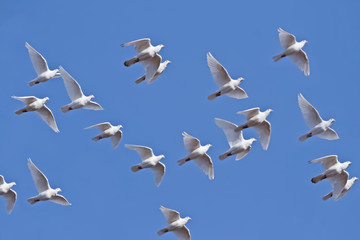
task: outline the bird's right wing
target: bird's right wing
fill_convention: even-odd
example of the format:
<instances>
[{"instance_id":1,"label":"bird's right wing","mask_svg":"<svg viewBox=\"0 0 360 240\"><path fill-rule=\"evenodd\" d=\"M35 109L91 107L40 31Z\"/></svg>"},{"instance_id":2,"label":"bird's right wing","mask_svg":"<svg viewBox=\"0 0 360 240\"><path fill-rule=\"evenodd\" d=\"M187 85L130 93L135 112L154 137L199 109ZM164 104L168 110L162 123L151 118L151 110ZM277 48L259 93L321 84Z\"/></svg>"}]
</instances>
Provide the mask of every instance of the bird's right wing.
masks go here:
<instances>
[{"instance_id":1,"label":"bird's right wing","mask_svg":"<svg viewBox=\"0 0 360 240\"><path fill-rule=\"evenodd\" d=\"M52 202L63 205L71 205L71 203L69 203L66 199L66 198L61 195L58 194L54 196L50 199L48 199Z\"/></svg>"},{"instance_id":2,"label":"bird's right wing","mask_svg":"<svg viewBox=\"0 0 360 240\"><path fill-rule=\"evenodd\" d=\"M28 166L30 171L36 187L39 193L40 193L49 189L50 189L49 183L47 178L46 177L33 163L29 157L28 160Z\"/></svg>"},{"instance_id":3,"label":"bird's right wing","mask_svg":"<svg viewBox=\"0 0 360 240\"><path fill-rule=\"evenodd\" d=\"M146 72L145 75L145 79L147 83L147 84L151 84L153 81L154 76L158 69L160 65L162 59L160 55L158 54L156 54L153 58L147 59L141 62Z\"/></svg>"},{"instance_id":4,"label":"bird's right wing","mask_svg":"<svg viewBox=\"0 0 360 240\"><path fill-rule=\"evenodd\" d=\"M339 138L338 134L333 130L334 129L329 128L324 132L317 135L317 136L323 139L332 140L340 139Z\"/></svg>"},{"instance_id":5,"label":"bird's right wing","mask_svg":"<svg viewBox=\"0 0 360 240\"><path fill-rule=\"evenodd\" d=\"M57 126L56 122L51 110L45 105L43 107L35 111L42 119L42 120L46 122L49 127L51 127L57 134L59 131L59 130Z\"/></svg>"},{"instance_id":6,"label":"bird's right wing","mask_svg":"<svg viewBox=\"0 0 360 240\"><path fill-rule=\"evenodd\" d=\"M73 101L84 96L80 86L76 80L61 66L60 65L59 69L62 79L63 77L65 87L69 96L71 100L72 101Z\"/></svg>"},{"instance_id":7,"label":"bird's right wing","mask_svg":"<svg viewBox=\"0 0 360 240\"><path fill-rule=\"evenodd\" d=\"M266 120L259 125L254 126L255 131L256 131L260 138L260 142L264 150L267 150L269 144L271 132L271 124Z\"/></svg>"},{"instance_id":8,"label":"bird's right wing","mask_svg":"<svg viewBox=\"0 0 360 240\"><path fill-rule=\"evenodd\" d=\"M180 240L191 240L190 232L188 228L185 226L183 226L183 227L174 231L173 231L176 237Z\"/></svg>"},{"instance_id":9,"label":"bird's right wing","mask_svg":"<svg viewBox=\"0 0 360 240\"><path fill-rule=\"evenodd\" d=\"M218 87L221 87L227 83L231 81L231 79L226 69L214 58L210 52L207 55L207 62L214 80Z\"/></svg>"},{"instance_id":10,"label":"bird's right wing","mask_svg":"<svg viewBox=\"0 0 360 240\"><path fill-rule=\"evenodd\" d=\"M111 141L113 149L114 148L116 148L120 142L120 141L122 137L122 132L120 129L115 135L111 137Z\"/></svg>"},{"instance_id":11,"label":"bird's right wing","mask_svg":"<svg viewBox=\"0 0 360 240\"><path fill-rule=\"evenodd\" d=\"M25 45L28 50L33 66L37 74L39 75L49 70L48 67L47 63L44 57L33 48L26 42Z\"/></svg>"},{"instance_id":12,"label":"bird's right wing","mask_svg":"<svg viewBox=\"0 0 360 240\"><path fill-rule=\"evenodd\" d=\"M318 112L303 96L301 93L298 96L298 103L304 119L307 125L311 128L312 128L323 121Z\"/></svg>"},{"instance_id":13,"label":"bird's right wing","mask_svg":"<svg viewBox=\"0 0 360 240\"><path fill-rule=\"evenodd\" d=\"M28 105L36 101L37 100L39 99L33 96L28 96L20 97L12 96L12 98L23 102L24 103Z\"/></svg>"},{"instance_id":14,"label":"bird's right wing","mask_svg":"<svg viewBox=\"0 0 360 240\"><path fill-rule=\"evenodd\" d=\"M253 108L246 110L237 112L237 114L241 114L245 115L246 119L248 120L258 114L259 114L260 110L259 107L255 107L257 108Z\"/></svg>"},{"instance_id":15,"label":"bird's right wing","mask_svg":"<svg viewBox=\"0 0 360 240\"><path fill-rule=\"evenodd\" d=\"M299 52L289 55L290 58L300 70L304 72L305 76L306 76L310 75L310 71L309 62L308 58L306 54L303 50L300 50Z\"/></svg>"},{"instance_id":16,"label":"bird's right wing","mask_svg":"<svg viewBox=\"0 0 360 240\"><path fill-rule=\"evenodd\" d=\"M333 197L335 201L339 200L341 198L339 198L348 180L349 176L348 172L347 171L343 171L342 173L337 175L333 177L330 177L329 180L333 188Z\"/></svg>"},{"instance_id":17,"label":"bird's right wing","mask_svg":"<svg viewBox=\"0 0 360 240\"><path fill-rule=\"evenodd\" d=\"M238 132L235 132L235 130L238 126L235 124L222 119L216 118L215 117L215 122L217 126L221 128L224 132L230 146L231 147L237 143L238 142L243 140L242 131Z\"/></svg>"},{"instance_id":18,"label":"bird's right wing","mask_svg":"<svg viewBox=\"0 0 360 240\"><path fill-rule=\"evenodd\" d=\"M101 123L87 127L84 129L89 129L96 128L102 131L104 131L112 127L112 125L108 122L103 122L105 123Z\"/></svg>"},{"instance_id":19,"label":"bird's right wing","mask_svg":"<svg viewBox=\"0 0 360 240\"><path fill-rule=\"evenodd\" d=\"M150 39L148 38L143 38L145 39L141 39L126 43L121 45L122 46L135 46L135 49L137 53L139 53L147 48L151 46Z\"/></svg>"},{"instance_id":20,"label":"bird's right wing","mask_svg":"<svg viewBox=\"0 0 360 240\"><path fill-rule=\"evenodd\" d=\"M155 178L155 182L156 186L159 186L161 183L164 176L166 167L165 166L163 163L159 162L156 165L150 169L153 171Z\"/></svg>"},{"instance_id":21,"label":"bird's right wing","mask_svg":"<svg viewBox=\"0 0 360 240\"><path fill-rule=\"evenodd\" d=\"M94 110L103 110L102 106L99 104L93 101L91 101L87 103L86 104L83 108L85 109Z\"/></svg>"},{"instance_id":22,"label":"bird's right wing","mask_svg":"<svg viewBox=\"0 0 360 240\"><path fill-rule=\"evenodd\" d=\"M320 158L309 161L309 163L322 163L324 169L326 170L332 166L339 163L338 160L338 156L336 155L329 155Z\"/></svg>"},{"instance_id":23,"label":"bird's right wing","mask_svg":"<svg viewBox=\"0 0 360 240\"><path fill-rule=\"evenodd\" d=\"M165 207L161 206L160 209L162 212L168 224L170 224L175 221L179 219L180 217L180 216L179 212L175 211L176 210L169 209Z\"/></svg>"},{"instance_id":24,"label":"bird's right wing","mask_svg":"<svg viewBox=\"0 0 360 240\"><path fill-rule=\"evenodd\" d=\"M243 158L248 154L251 149L251 146L248 147L248 148L237 154L235 160L237 161Z\"/></svg>"},{"instance_id":25,"label":"bird's right wing","mask_svg":"<svg viewBox=\"0 0 360 240\"><path fill-rule=\"evenodd\" d=\"M196 149L200 147L200 142L197 138L193 137L185 132L183 132L182 135L183 135L183 139L184 145L186 150L190 153Z\"/></svg>"},{"instance_id":26,"label":"bird's right wing","mask_svg":"<svg viewBox=\"0 0 360 240\"><path fill-rule=\"evenodd\" d=\"M205 153L204 155L196 159L194 159L194 161L199 168L207 175L209 176L209 179L214 179L214 173L213 164L211 159L209 155Z\"/></svg>"},{"instance_id":27,"label":"bird's right wing","mask_svg":"<svg viewBox=\"0 0 360 240\"><path fill-rule=\"evenodd\" d=\"M243 99L248 97L248 96L245 91L241 88L237 86L236 86L234 90L229 92L224 95L226 95L233 98L239 99Z\"/></svg>"},{"instance_id":28,"label":"bird's right wing","mask_svg":"<svg viewBox=\"0 0 360 240\"><path fill-rule=\"evenodd\" d=\"M6 209L9 214L11 213L14 207L17 197L17 196L16 192L11 189L4 195L3 195L5 199L6 203Z\"/></svg>"},{"instance_id":29,"label":"bird's right wing","mask_svg":"<svg viewBox=\"0 0 360 240\"><path fill-rule=\"evenodd\" d=\"M280 28L278 28L279 36L280 43L283 48L285 49L292 45L296 43L296 39L295 36L287 32Z\"/></svg>"},{"instance_id":30,"label":"bird's right wing","mask_svg":"<svg viewBox=\"0 0 360 240\"><path fill-rule=\"evenodd\" d=\"M143 161L153 156L154 156L152 149L148 147L144 146L137 145L125 144L125 148L126 147L130 149L134 150L138 153L142 160Z\"/></svg>"}]
</instances>

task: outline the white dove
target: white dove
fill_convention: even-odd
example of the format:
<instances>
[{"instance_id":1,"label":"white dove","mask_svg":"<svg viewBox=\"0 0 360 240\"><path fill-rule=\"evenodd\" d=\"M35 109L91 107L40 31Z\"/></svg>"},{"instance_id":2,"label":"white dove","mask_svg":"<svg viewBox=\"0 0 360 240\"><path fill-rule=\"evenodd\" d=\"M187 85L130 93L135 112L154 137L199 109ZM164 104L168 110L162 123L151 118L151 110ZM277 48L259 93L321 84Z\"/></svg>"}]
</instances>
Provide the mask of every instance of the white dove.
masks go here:
<instances>
[{"instance_id":1,"label":"white dove","mask_svg":"<svg viewBox=\"0 0 360 240\"><path fill-rule=\"evenodd\" d=\"M151 168L155 176L155 182L156 186L159 186L162 181L163 178L165 173L165 165L159 161L164 158L166 157L163 155L155 156L151 148L144 146L125 144L125 147L134 150L138 153L141 158L142 162L141 163L131 167L132 172L136 172L142 169L147 168Z\"/></svg>"},{"instance_id":2,"label":"white dove","mask_svg":"<svg viewBox=\"0 0 360 240\"><path fill-rule=\"evenodd\" d=\"M74 78L61 66L60 67L60 72L62 77L64 81L64 84L68 94L72 102L69 104L60 108L65 113L69 111L82 108L94 110L103 110L103 109L98 103L91 101L94 97L94 95L86 96L83 93L80 86Z\"/></svg>"},{"instance_id":3,"label":"white dove","mask_svg":"<svg viewBox=\"0 0 360 240\"><path fill-rule=\"evenodd\" d=\"M356 177L354 177L350 179L348 179L348 174L345 170L344 173L341 174L337 176L330 178L329 179L330 182L333 188L333 191L326 195L321 199L326 200L337 194L334 193L338 193L340 185L343 185L343 181L346 181L345 187L342 189L341 188L341 192L338 196L336 200L334 197L335 202L336 201L340 199L347 193L358 178ZM344 178L347 177L346 179Z\"/></svg>"},{"instance_id":4,"label":"white dove","mask_svg":"<svg viewBox=\"0 0 360 240\"><path fill-rule=\"evenodd\" d=\"M148 60L141 61L147 73L135 81L136 84L138 84L145 80L146 80L147 84L150 84L156 80L163 72L166 69L167 65L171 63L171 61L167 60L161 63L161 56L157 54L156 55L155 57Z\"/></svg>"},{"instance_id":5,"label":"white dove","mask_svg":"<svg viewBox=\"0 0 360 240\"><path fill-rule=\"evenodd\" d=\"M270 109L267 109L267 110L263 112L262 113L258 107L256 108L248 109L248 110L236 112L239 114L242 114L246 116L247 122L241 125L235 129L235 132L242 131L242 130L250 127L254 127L255 130L258 134L260 138L260 142L264 150L267 150L269 144L271 132L271 125L266 119L269 114L274 110Z\"/></svg>"},{"instance_id":6,"label":"white dove","mask_svg":"<svg viewBox=\"0 0 360 240\"><path fill-rule=\"evenodd\" d=\"M111 137L112 147L115 148L117 147L120 142L122 135L122 131L120 130L123 126L121 125L113 126L108 122L103 122L105 123L100 123L86 128L84 129L89 129L96 128L103 132L101 134L97 136L92 138L93 141L97 141L102 139Z\"/></svg>"},{"instance_id":7,"label":"white dove","mask_svg":"<svg viewBox=\"0 0 360 240\"><path fill-rule=\"evenodd\" d=\"M198 139L191 136L185 132L182 133L183 137L183 141L185 146L185 148L189 153L187 156L182 159L178 161L179 166L183 165L186 161L194 160L195 164L207 175L209 176L209 179L214 179L214 173L213 164L211 159L210 156L206 153L212 145L210 144L203 146L200 145L200 141Z\"/></svg>"},{"instance_id":8,"label":"white dove","mask_svg":"<svg viewBox=\"0 0 360 240\"><path fill-rule=\"evenodd\" d=\"M245 79L241 77L235 80L230 77L226 69L212 56L210 52L207 55L207 61L213 78L215 82L218 86L219 90L209 96L208 95L208 100L212 100L224 94L232 98L241 99L246 98L248 97L246 93L242 88L238 87L238 85Z\"/></svg>"},{"instance_id":9,"label":"white dove","mask_svg":"<svg viewBox=\"0 0 360 240\"><path fill-rule=\"evenodd\" d=\"M161 235L167 232L168 232L172 231L179 240L191 240L190 232L188 228L184 225L191 219L190 217L180 218L180 214L176 211L171 209L169 209L162 206L160 208L168 224L168 226L158 231L157 232L158 235Z\"/></svg>"},{"instance_id":10,"label":"white dove","mask_svg":"<svg viewBox=\"0 0 360 240\"><path fill-rule=\"evenodd\" d=\"M324 121L320 116L317 110L305 99L301 93L298 96L298 103L305 121L307 125L311 128L310 132L307 133L299 138L300 141L305 141L306 139L316 135L322 139L333 140L339 139L339 137L336 132L332 129L331 130L330 126L334 121L335 123L335 119L332 118L327 121Z\"/></svg>"},{"instance_id":11,"label":"white dove","mask_svg":"<svg viewBox=\"0 0 360 240\"><path fill-rule=\"evenodd\" d=\"M50 98L46 97L42 99L37 98L33 96L29 96L19 97L13 96L11 97L15 99L21 101L27 105L23 108L16 111L14 113L19 115L24 113L33 111L37 113L42 119L42 120L46 122L48 126L52 128L54 131L58 133L59 131L53 115L52 112L45 104L49 99Z\"/></svg>"},{"instance_id":12,"label":"white dove","mask_svg":"<svg viewBox=\"0 0 360 240\"><path fill-rule=\"evenodd\" d=\"M28 83L29 86L33 86L42 82L45 82L53 78L61 77L60 76L59 69L51 70L49 70L47 63L44 57L33 48L26 42L25 45L28 50L33 66L38 76L38 77Z\"/></svg>"},{"instance_id":13,"label":"white dove","mask_svg":"<svg viewBox=\"0 0 360 240\"><path fill-rule=\"evenodd\" d=\"M230 156L237 154L236 159L234 160L239 160L246 156L249 152L251 148L252 143L257 139L253 138L246 140L243 137L242 131L238 132L235 132L235 130L238 126L235 124L222 119L216 118L215 117L215 122L217 126L221 128L224 132L225 134L230 147L230 149L223 154L219 156L219 160L223 160Z\"/></svg>"},{"instance_id":14,"label":"white dove","mask_svg":"<svg viewBox=\"0 0 360 240\"><path fill-rule=\"evenodd\" d=\"M144 61L153 58L157 55L159 57L160 57L157 53L165 46L163 45L159 45L155 46L155 47L151 45L150 40L149 38L143 38L145 39L141 39L126 43L125 43L121 45L122 47L127 46L134 46L137 53L137 56L129 60L124 62L124 65L128 67L138 62ZM157 59L158 63L157 65L158 67L161 61L161 57L159 62L159 58L158 61ZM154 74L158 68L157 66L154 71ZM154 66L156 65L155 63Z\"/></svg>"},{"instance_id":15,"label":"white dove","mask_svg":"<svg viewBox=\"0 0 360 240\"><path fill-rule=\"evenodd\" d=\"M340 196L341 192L345 186L349 175L348 174L345 170L351 163L350 161L345 162L341 164L338 160L338 156L336 155L330 155L328 156L327 156L316 159L309 161L309 163L322 163L325 172L311 179L312 183L316 183L323 180L329 178L330 182L334 187L333 195L335 200Z\"/></svg>"},{"instance_id":16,"label":"white dove","mask_svg":"<svg viewBox=\"0 0 360 240\"><path fill-rule=\"evenodd\" d=\"M15 191L11 189L16 184L15 182L7 183L6 183L4 178L1 174L0 177L0 196L3 196L6 202L6 209L9 215L11 213L14 207L17 197L17 195Z\"/></svg>"},{"instance_id":17,"label":"white dove","mask_svg":"<svg viewBox=\"0 0 360 240\"><path fill-rule=\"evenodd\" d=\"M44 174L34 165L30 158L28 160L28 166L36 187L39 194L36 196L28 199L27 201L32 204L33 204L40 201L46 201L48 200L55 203L63 205L71 205L63 196L58 194L61 190L60 188L52 189L49 184L48 180Z\"/></svg>"},{"instance_id":18,"label":"white dove","mask_svg":"<svg viewBox=\"0 0 360 240\"><path fill-rule=\"evenodd\" d=\"M295 36L287 32L280 28L278 30L279 33L279 37L281 45L285 50L279 55L272 57L275 62L284 57L289 56L291 60L295 63L300 70L304 72L305 76L311 75L310 74L309 61L307 56L306 53L302 50L303 46L308 42L304 40L300 42L296 42L296 40Z\"/></svg>"}]
</instances>

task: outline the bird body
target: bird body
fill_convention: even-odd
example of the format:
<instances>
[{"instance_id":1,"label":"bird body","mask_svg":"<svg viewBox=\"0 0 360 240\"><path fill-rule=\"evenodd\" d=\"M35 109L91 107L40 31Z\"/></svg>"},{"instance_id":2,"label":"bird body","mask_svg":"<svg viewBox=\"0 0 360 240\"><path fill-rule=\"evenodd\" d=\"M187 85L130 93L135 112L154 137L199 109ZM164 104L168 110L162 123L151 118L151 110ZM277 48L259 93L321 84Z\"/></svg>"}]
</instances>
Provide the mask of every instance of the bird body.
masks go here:
<instances>
[{"instance_id":1,"label":"bird body","mask_svg":"<svg viewBox=\"0 0 360 240\"><path fill-rule=\"evenodd\" d=\"M306 54L302 49L307 42L306 40L300 41L302 42L297 42L295 36L287 32L280 28L278 29L280 42L282 46L285 50L280 54L273 57L273 59L275 62L279 60L284 57L289 56L291 60L295 63L300 70L304 72L305 76L308 76L310 73L309 62L308 58Z\"/></svg>"},{"instance_id":2,"label":"bird body","mask_svg":"<svg viewBox=\"0 0 360 240\"><path fill-rule=\"evenodd\" d=\"M242 88L238 87L238 85L245 79L241 77L235 80L230 77L226 69L212 56L210 52L207 55L207 62L213 78L216 84L218 85L219 89L214 93L208 96L208 100L212 100L220 96L225 94L226 95L233 98L240 99L246 98L248 97L246 93Z\"/></svg>"},{"instance_id":3,"label":"bird body","mask_svg":"<svg viewBox=\"0 0 360 240\"><path fill-rule=\"evenodd\" d=\"M341 192L337 198L338 199L333 199L336 201L340 199L349 191L352 186L358 179L357 177L352 177L354 178L349 179L348 178L344 188L341 191ZM333 191L329 193L322 198L324 200L326 200L334 196L334 190ZM335 189L336 184L332 184L334 189ZM332 183L332 181L330 182Z\"/></svg>"},{"instance_id":4,"label":"bird body","mask_svg":"<svg viewBox=\"0 0 360 240\"><path fill-rule=\"evenodd\" d=\"M151 73L148 73L148 71L152 71L151 70L144 66L147 73L135 81L136 84L142 83L141 82L146 80L147 83L150 84L156 80L163 72L166 69L167 65L171 63L171 61L167 60L161 63L160 64L156 71L151 78Z\"/></svg>"},{"instance_id":5,"label":"bird body","mask_svg":"<svg viewBox=\"0 0 360 240\"><path fill-rule=\"evenodd\" d=\"M20 115L26 112L36 112L42 119L42 120L46 122L48 126L52 128L55 132L59 132L56 122L51 110L44 104L50 99L46 97L42 99L36 98L38 97L30 96L20 97L12 96L12 98L21 101L26 104L26 106L16 111L15 110L15 114Z\"/></svg>"},{"instance_id":6,"label":"bird body","mask_svg":"<svg viewBox=\"0 0 360 240\"><path fill-rule=\"evenodd\" d=\"M98 128L98 129L103 132L101 134L97 136L92 138L93 141L98 141L104 138L108 138L111 137L111 140L113 148L116 148L120 142L120 141L122 137L122 131L120 130L122 127L122 125L112 126L109 122L105 122L103 123L97 124L86 128L84 129Z\"/></svg>"},{"instance_id":7,"label":"bird body","mask_svg":"<svg viewBox=\"0 0 360 240\"><path fill-rule=\"evenodd\" d=\"M192 218L189 217L181 218L179 212L175 211L176 210L169 209L162 206L161 206L160 210L161 210L168 224L168 226L158 231L157 232L158 235L162 235L167 232L173 232L179 240L191 240L190 232L188 228L184 225Z\"/></svg>"},{"instance_id":8,"label":"bird body","mask_svg":"<svg viewBox=\"0 0 360 240\"><path fill-rule=\"evenodd\" d=\"M1 174L0 177L0 196L3 196L6 202L6 209L9 214L11 213L14 207L17 197L17 195L15 191L11 189L11 188L17 184L15 182L7 183L6 183L4 178Z\"/></svg>"},{"instance_id":9,"label":"bird body","mask_svg":"<svg viewBox=\"0 0 360 240\"><path fill-rule=\"evenodd\" d=\"M25 45L28 50L33 66L35 70L38 75L36 78L28 83L29 86L33 86L42 82L45 82L53 78L61 77L60 76L59 69L51 70L49 70L47 63L44 57L33 48L27 43L25 43Z\"/></svg>"}]
</instances>

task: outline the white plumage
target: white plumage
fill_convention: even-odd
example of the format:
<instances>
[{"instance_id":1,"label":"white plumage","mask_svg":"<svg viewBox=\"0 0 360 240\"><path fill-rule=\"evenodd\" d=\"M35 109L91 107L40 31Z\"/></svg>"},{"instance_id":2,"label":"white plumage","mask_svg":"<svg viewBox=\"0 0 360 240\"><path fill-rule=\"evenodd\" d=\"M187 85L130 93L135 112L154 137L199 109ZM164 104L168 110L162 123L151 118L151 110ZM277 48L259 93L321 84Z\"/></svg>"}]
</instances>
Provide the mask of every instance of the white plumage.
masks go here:
<instances>
[{"instance_id":1,"label":"white plumage","mask_svg":"<svg viewBox=\"0 0 360 240\"><path fill-rule=\"evenodd\" d=\"M6 209L9 215L11 213L14 207L15 203L17 199L17 195L15 191L11 189L16 184L15 182L7 183L2 175L0 175L0 196L3 196L6 202Z\"/></svg>"},{"instance_id":2,"label":"white plumage","mask_svg":"<svg viewBox=\"0 0 360 240\"><path fill-rule=\"evenodd\" d=\"M105 123L101 123L94 125L90 126L84 129L89 129L96 128L103 132L99 135L91 139L94 141L98 141L104 138L111 138L112 146L114 148L116 148L120 142L120 141L122 137L122 131L120 130L122 127L122 125L113 126L108 122L103 122Z\"/></svg>"},{"instance_id":3,"label":"white plumage","mask_svg":"<svg viewBox=\"0 0 360 240\"><path fill-rule=\"evenodd\" d=\"M168 226L158 231L157 234L160 235L164 234L164 233L172 231L179 240L191 240L190 230L184 225L192 218L189 217L181 218L179 212L176 211L162 206L160 208L168 224Z\"/></svg>"}]
</instances>

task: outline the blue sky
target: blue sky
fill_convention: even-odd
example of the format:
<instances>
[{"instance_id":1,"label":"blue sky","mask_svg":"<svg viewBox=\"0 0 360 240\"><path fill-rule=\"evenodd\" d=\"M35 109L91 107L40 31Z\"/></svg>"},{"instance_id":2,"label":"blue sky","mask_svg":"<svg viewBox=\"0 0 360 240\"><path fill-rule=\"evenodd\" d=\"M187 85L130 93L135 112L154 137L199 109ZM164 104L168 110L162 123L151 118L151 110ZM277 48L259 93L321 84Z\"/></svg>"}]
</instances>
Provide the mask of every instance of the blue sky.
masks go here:
<instances>
[{"instance_id":1,"label":"blue sky","mask_svg":"<svg viewBox=\"0 0 360 240\"><path fill-rule=\"evenodd\" d=\"M181 215L193 218L187 224L194 239L340 239L358 239L359 182L338 203L331 200L325 202L320 198L332 189L326 180L315 185L309 180L323 171L320 164L309 165L306 161L331 154L338 154L340 160L354 162L348 169L350 176L360 176L360 165L357 146L360 126L355 119L359 118L358 105L360 50L358 42L360 35L358 28L360 3L356 1L213 1L209 2L181 1L104 1L100 3L75 1L2 1L0 9L0 64L2 71L2 85L0 89L0 114L2 121L2 143L0 147L0 172L8 182L15 181L18 200L11 215L6 214L4 201L0 199L1 239L44 239L51 234L53 239L176 239L172 233L158 237L155 233L167 223L159 209L160 205L180 211ZM268 118L272 125L272 135L268 151L263 151L259 142L254 142L251 152L243 159L236 163L233 156L221 162L217 157L229 148L224 135L214 122L214 118L219 117L239 124L244 122L244 117L235 112L254 107L275 109ZM60 77L31 88L26 83L36 77L25 46L27 41L46 58L51 70L61 65L78 81L86 95L95 94L95 101L104 106L104 111L77 110L64 114L59 109L70 102ZM172 61L164 73L151 85L133 83L144 72L141 63L125 68L122 63L136 54L132 47L121 48L120 44L145 37L151 38L153 45L164 44L161 56ZM302 143L297 138L308 130L297 104L297 93L302 93L319 111L324 119L335 118L334 128L341 138L336 141L328 141L314 137ZM245 77L241 86L248 93L249 99L237 100L223 96L211 102L206 97L217 89L206 63L206 54L209 50L225 66L232 78ZM187 155L182 140L182 130L200 139L203 145L209 143L215 146L208 151L214 162L215 178L212 182L191 162L178 168L176 161ZM73 204L69 208L44 201L32 206L25 200L37 193L26 163L28 156L46 174L52 187L61 187L63 195ZM282 52L277 33L278 26L291 33L299 40L308 40L304 48L310 60L310 76L306 77L288 58L274 64L271 57ZM125 143L151 146L156 155L164 154L167 171L160 187L156 188L151 170L134 173L129 168L141 160L136 153L124 147ZM21 102L11 99L11 95L24 96L50 97L48 104L54 114L61 133L55 134L34 112L18 116L12 113L23 106ZM123 125L123 138L118 148L112 150L109 138L95 143L90 139L98 134L98 130L84 130L85 127L105 121ZM258 137L252 128L244 131L244 138Z\"/></svg>"}]
</instances>

